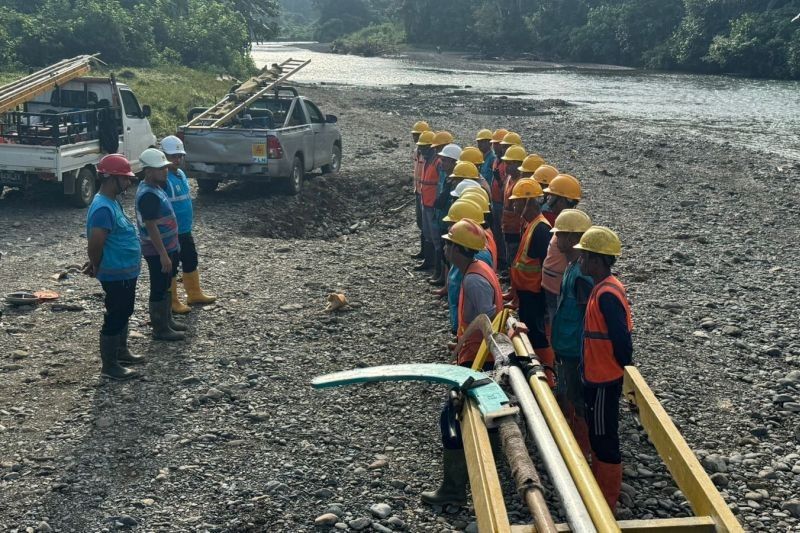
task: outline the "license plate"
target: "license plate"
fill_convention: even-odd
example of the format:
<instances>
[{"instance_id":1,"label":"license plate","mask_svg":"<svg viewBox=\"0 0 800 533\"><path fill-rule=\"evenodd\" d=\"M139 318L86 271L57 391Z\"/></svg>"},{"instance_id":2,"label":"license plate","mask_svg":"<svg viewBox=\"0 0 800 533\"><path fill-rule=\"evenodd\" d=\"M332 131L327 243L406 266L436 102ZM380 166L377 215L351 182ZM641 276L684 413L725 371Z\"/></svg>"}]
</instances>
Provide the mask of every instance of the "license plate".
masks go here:
<instances>
[{"instance_id":1,"label":"license plate","mask_svg":"<svg viewBox=\"0 0 800 533\"><path fill-rule=\"evenodd\" d=\"M253 163L267 163L267 145L264 143L259 143L257 144L252 144L251 154Z\"/></svg>"}]
</instances>

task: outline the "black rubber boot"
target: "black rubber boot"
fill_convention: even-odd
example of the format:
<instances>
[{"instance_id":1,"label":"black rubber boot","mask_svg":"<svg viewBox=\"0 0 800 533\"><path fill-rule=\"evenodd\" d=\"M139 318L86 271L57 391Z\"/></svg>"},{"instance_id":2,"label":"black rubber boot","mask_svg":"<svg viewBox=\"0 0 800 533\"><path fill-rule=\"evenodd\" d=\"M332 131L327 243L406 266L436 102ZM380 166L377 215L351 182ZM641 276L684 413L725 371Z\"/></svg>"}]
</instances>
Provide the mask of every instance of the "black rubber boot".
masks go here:
<instances>
[{"instance_id":1,"label":"black rubber boot","mask_svg":"<svg viewBox=\"0 0 800 533\"><path fill-rule=\"evenodd\" d=\"M425 242L424 238L421 233L420 235L420 250L415 254L411 255L412 260L413 259L423 259L424 261L425 255Z\"/></svg>"},{"instance_id":2,"label":"black rubber boot","mask_svg":"<svg viewBox=\"0 0 800 533\"><path fill-rule=\"evenodd\" d=\"M423 271L431 269L434 265L434 249L432 244L428 241L423 241L423 245L424 261L412 269L415 271Z\"/></svg>"},{"instance_id":3,"label":"black rubber boot","mask_svg":"<svg viewBox=\"0 0 800 533\"><path fill-rule=\"evenodd\" d=\"M171 295L171 291L168 291L168 294L166 300L170 302L170 306L167 306L167 310L169 326L172 330L179 332L187 331L189 329L184 325L175 321L172 310Z\"/></svg>"},{"instance_id":4,"label":"black rubber boot","mask_svg":"<svg viewBox=\"0 0 800 533\"><path fill-rule=\"evenodd\" d=\"M101 376L109 379L121 381L138 377L139 374L135 371L122 367L117 360L118 347L120 342L120 335L114 336L104 335L100 334L100 353L102 365L101 370Z\"/></svg>"},{"instance_id":5,"label":"black rubber boot","mask_svg":"<svg viewBox=\"0 0 800 533\"><path fill-rule=\"evenodd\" d=\"M132 354L128 347L128 336L129 330L127 326L126 326L122 334L118 338L119 340L117 352L117 361L122 364L132 365L133 364L140 364L146 362L146 357Z\"/></svg>"},{"instance_id":6,"label":"black rubber boot","mask_svg":"<svg viewBox=\"0 0 800 533\"><path fill-rule=\"evenodd\" d=\"M447 449L443 449L443 479L441 485L437 490L424 492L421 495L421 501L430 505L454 505L461 506L466 505L467 501L466 496L466 490L468 479L468 473L465 455L463 449L453 450Z\"/></svg>"},{"instance_id":7,"label":"black rubber boot","mask_svg":"<svg viewBox=\"0 0 800 533\"><path fill-rule=\"evenodd\" d=\"M447 272L447 266L444 257L444 252L442 251L440 256L437 259L437 263L432 277L429 281L430 284L437 286L444 286L446 282Z\"/></svg>"},{"instance_id":8,"label":"black rubber boot","mask_svg":"<svg viewBox=\"0 0 800 533\"><path fill-rule=\"evenodd\" d=\"M171 315L171 301L168 297L159 302L150 302L149 307L151 322L153 329L153 337L155 340L176 341L180 341L185 339L184 334L176 331L171 328L169 323Z\"/></svg>"}]
</instances>

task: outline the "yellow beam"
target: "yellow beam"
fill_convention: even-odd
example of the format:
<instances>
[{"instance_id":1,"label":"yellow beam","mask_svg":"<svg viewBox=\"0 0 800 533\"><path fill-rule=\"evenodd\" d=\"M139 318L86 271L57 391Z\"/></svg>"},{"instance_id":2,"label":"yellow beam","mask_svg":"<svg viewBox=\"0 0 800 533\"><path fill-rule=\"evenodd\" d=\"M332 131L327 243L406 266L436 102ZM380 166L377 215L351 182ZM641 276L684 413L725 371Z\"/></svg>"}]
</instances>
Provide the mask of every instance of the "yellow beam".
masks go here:
<instances>
[{"instance_id":1,"label":"yellow beam","mask_svg":"<svg viewBox=\"0 0 800 533\"><path fill-rule=\"evenodd\" d=\"M638 407L640 421L676 483L686 498L696 515L713 518L717 532L744 532L743 528L736 519L669 416L635 367L627 366L625 370L623 389L624 396Z\"/></svg>"},{"instance_id":2,"label":"yellow beam","mask_svg":"<svg viewBox=\"0 0 800 533\"><path fill-rule=\"evenodd\" d=\"M484 339L481 344L478 352L471 368L472 370L481 371L485 362L485 361L489 354L488 346L485 339ZM505 309L498 313L492 323L492 329L494 333L500 332L507 320L509 314L509 310Z\"/></svg>"},{"instance_id":3,"label":"yellow beam","mask_svg":"<svg viewBox=\"0 0 800 533\"><path fill-rule=\"evenodd\" d=\"M467 399L461 413L461 426L472 497L479 532L510 533L510 526L498 475L487 431L479 410L472 399Z\"/></svg>"},{"instance_id":4,"label":"yellow beam","mask_svg":"<svg viewBox=\"0 0 800 533\"><path fill-rule=\"evenodd\" d=\"M635 520L618 521L618 523L623 533L714 533L716 530L714 520L710 517L702 517L674 518L667 519ZM512 526L511 533L536 533L534 526L530 525L524 525L520 526ZM568 524L558 524L556 529L560 532L567 533L572 531Z\"/></svg>"},{"instance_id":5,"label":"yellow beam","mask_svg":"<svg viewBox=\"0 0 800 533\"><path fill-rule=\"evenodd\" d=\"M30 100L36 96L54 88L56 85L61 85L90 71L90 64L86 64L66 71L30 87L19 93L16 92L6 100L0 103L0 112L4 112L13 109L18 105Z\"/></svg>"}]
</instances>

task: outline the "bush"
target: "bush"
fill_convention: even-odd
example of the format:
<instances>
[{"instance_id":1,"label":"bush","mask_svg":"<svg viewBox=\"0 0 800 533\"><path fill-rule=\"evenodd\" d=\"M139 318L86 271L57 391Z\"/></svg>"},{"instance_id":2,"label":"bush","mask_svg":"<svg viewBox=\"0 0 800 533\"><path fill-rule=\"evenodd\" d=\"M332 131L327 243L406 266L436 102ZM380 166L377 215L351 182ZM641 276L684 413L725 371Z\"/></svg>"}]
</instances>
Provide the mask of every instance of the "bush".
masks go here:
<instances>
[{"instance_id":1,"label":"bush","mask_svg":"<svg viewBox=\"0 0 800 533\"><path fill-rule=\"evenodd\" d=\"M338 53L360 55L369 57L387 54L396 53L399 47L405 40L405 34L400 26L392 23L384 23L369 26L345 37L338 39L333 42L332 50Z\"/></svg>"}]
</instances>

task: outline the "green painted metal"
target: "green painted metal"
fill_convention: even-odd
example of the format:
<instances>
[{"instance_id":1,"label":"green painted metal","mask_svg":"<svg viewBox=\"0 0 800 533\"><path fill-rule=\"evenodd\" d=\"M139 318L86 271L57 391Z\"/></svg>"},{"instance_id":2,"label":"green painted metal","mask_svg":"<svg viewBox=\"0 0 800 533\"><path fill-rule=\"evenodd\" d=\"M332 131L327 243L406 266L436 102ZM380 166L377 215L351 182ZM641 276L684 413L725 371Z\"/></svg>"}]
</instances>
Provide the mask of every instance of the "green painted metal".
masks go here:
<instances>
[{"instance_id":1,"label":"green painted metal","mask_svg":"<svg viewBox=\"0 0 800 533\"><path fill-rule=\"evenodd\" d=\"M389 365L350 370L319 376L312 380L313 388L327 388L361 383L391 381L421 381L447 384L453 387L462 387L471 378L476 381L490 378L486 373L477 372L461 366L442 364L402 364L398 365ZM497 383L491 381L468 389L468 395L476 401L483 417L489 417L502 411L507 410L509 399Z\"/></svg>"}]
</instances>

